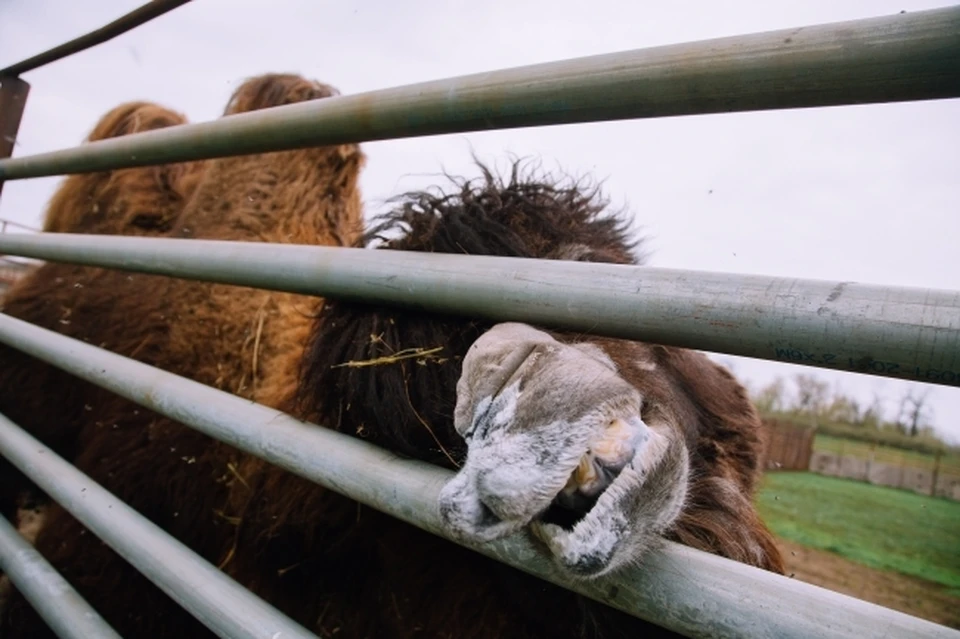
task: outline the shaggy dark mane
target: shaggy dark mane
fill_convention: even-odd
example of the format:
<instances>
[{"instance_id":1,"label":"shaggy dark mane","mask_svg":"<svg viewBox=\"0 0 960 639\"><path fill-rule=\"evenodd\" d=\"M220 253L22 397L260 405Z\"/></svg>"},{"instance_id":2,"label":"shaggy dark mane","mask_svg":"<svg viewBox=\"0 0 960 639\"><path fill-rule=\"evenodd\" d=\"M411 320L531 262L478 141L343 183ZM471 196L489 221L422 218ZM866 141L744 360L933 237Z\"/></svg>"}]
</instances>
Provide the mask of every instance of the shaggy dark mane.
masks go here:
<instances>
[{"instance_id":1,"label":"shaggy dark mane","mask_svg":"<svg viewBox=\"0 0 960 639\"><path fill-rule=\"evenodd\" d=\"M319 315L303 361L298 396L298 411L309 419L338 416L327 426L362 437L403 454L451 467L456 466L465 452L462 440L454 431L452 417L462 357L472 343L494 323L371 305L328 301ZM640 241L632 237L630 219L620 211L613 211L598 187L583 180L558 179L526 169L521 162L514 162L506 180L478 161L481 177L473 180L450 178L454 189L412 192L391 200L392 210L379 218L360 243L364 246L395 250L636 264L641 261ZM397 360L397 353L411 356Z\"/></svg>"},{"instance_id":2,"label":"shaggy dark mane","mask_svg":"<svg viewBox=\"0 0 960 639\"><path fill-rule=\"evenodd\" d=\"M367 247L383 241L382 248L399 250L607 262L633 264L642 263L641 240L631 236L631 219L624 211L613 210L598 186L586 179L553 176L528 167L521 161L514 161L507 180L477 160L481 178L470 180L447 175L453 187L450 193L439 190L409 192L389 200L394 209L380 216L363 239Z\"/></svg>"}]
</instances>

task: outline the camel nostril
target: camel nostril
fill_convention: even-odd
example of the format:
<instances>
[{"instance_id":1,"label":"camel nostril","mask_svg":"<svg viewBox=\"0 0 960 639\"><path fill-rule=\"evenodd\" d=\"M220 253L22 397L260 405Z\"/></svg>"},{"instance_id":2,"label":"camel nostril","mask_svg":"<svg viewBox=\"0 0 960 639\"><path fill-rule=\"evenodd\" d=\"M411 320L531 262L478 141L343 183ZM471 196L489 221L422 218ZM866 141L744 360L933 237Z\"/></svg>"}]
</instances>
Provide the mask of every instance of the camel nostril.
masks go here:
<instances>
[{"instance_id":1,"label":"camel nostril","mask_svg":"<svg viewBox=\"0 0 960 639\"><path fill-rule=\"evenodd\" d=\"M481 517L478 523L479 527L491 527L495 525L500 524L503 520L481 499L479 504Z\"/></svg>"},{"instance_id":2,"label":"camel nostril","mask_svg":"<svg viewBox=\"0 0 960 639\"><path fill-rule=\"evenodd\" d=\"M441 491L438 504L440 517L450 529L459 534L473 537L502 523L500 518L478 495L474 484L465 477L457 476Z\"/></svg>"},{"instance_id":3,"label":"camel nostril","mask_svg":"<svg viewBox=\"0 0 960 639\"><path fill-rule=\"evenodd\" d=\"M484 481L487 475L479 477L477 483L478 500L483 513L483 521L491 525L507 519L504 515L505 504L503 499L497 492L490 482Z\"/></svg>"}]
</instances>

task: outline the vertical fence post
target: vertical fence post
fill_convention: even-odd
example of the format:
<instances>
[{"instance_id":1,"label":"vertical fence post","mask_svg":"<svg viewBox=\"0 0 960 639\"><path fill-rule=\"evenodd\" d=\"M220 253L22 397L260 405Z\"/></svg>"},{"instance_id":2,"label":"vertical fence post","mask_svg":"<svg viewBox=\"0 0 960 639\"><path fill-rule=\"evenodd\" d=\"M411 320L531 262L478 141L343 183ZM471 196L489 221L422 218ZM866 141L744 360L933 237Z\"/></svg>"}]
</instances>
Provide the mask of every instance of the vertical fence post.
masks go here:
<instances>
[{"instance_id":1,"label":"vertical fence post","mask_svg":"<svg viewBox=\"0 0 960 639\"><path fill-rule=\"evenodd\" d=\"M836 476L840 477L844 477L844 467L845 439L841 438L840 443L839 450L837 454L836 472Z\"/></svg>"},{"instance_id":2,"label":"vertical fence post","mask_svg":"<svg viewBox=\"0 0 960 639\"><path fill-rule=\"evenodd\" d=\"M798 468L798 470L802 470L806 471L811 469L811 465L813 457L815 438L816 440L816 431L813 427L804 431L803 448L804 453Z\"/></svg>"},{"instance_id":3,"label":"vertical fence post","mask_svg":"<svg viewBox=\"0 0 960 639\"><path fill-rule=\"evenodd\" d=\"M936 491L939 477L939 472L942 454L943 454L943 450L939 449L936 453L934 461L934 465L932 473L930 495L935 497L937 493Z\"/></svg>"},{"instance_id":4,"label":"vertical fence post","mask_svg":"<svg viewBox=\"0 0 960 639\"><path fill-rule=\"evenodd\" d=\"M0 77L0 159L8 158L12 156L23 113L30 87L28 83L18 77L8 75ZM0 178L0 195L2 195L3 182Z\"/></svg>"},{"instance_id":5,"label":"vertical fence post","mask_svg":"<svg viewBox=\"0 0 960 639\"><path fill-rule=\"evenodd\" d=\"M905 474L906 462L906 456L905 452L902 448L900 451L900 466L898 486L899 489L903 489L904 478Z\"/></svg>"}]
</instances>

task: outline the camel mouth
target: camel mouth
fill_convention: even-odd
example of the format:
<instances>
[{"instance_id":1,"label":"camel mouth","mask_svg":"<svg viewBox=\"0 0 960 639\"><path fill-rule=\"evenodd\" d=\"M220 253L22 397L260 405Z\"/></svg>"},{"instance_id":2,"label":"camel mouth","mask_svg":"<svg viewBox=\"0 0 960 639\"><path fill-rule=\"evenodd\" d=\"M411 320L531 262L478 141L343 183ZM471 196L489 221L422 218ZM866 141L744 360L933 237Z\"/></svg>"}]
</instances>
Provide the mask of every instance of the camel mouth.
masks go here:
<instances>
[{"instance_id":1,"label":"camel mouth","mask_svg":"<svg viewBox=\"0 0 960 639\"><path fill-rule=\"evenodd\" d=\"M577 506L573 506L560 502L560 500L554 500L547 509L539 516L535 520L541 523L552 524L558 526L567 531L572 531L579 522L582 521L594 506L599 498L599 494L592 497L585 497L586 503Z\"/></svg>"},{"instance_id":2,"label":"camel mouth","mask_svg":"<svg viewBox=\"0 0 960 639\"><path fill-rule=\"evenodd\" d=\"M569 532L593 510L601 496L606 492L626 466L626 463L606 464L594 459L595 467L601 478L600 489L585 490L581 487L573 491L564 490L555 498L544 512L535 519L542 523L547 523L556 525Z\"/></svg>"},{"instance_id":3,"label":"camel mouth","mask_svg":"<svg viewBox=\"0 0 960 639\"><path fill-rule=\"evenodd\" d=\"M649 437L648 428L638 416L625 419L612 419L603 438L595 442L591 448L580 460L577 466L571 473L566 485L541 515L535 518L542 523L554 524L569 532L593 510L601 496L605 493L628 465L633 456Z\"/></svg>"}]
</instances>

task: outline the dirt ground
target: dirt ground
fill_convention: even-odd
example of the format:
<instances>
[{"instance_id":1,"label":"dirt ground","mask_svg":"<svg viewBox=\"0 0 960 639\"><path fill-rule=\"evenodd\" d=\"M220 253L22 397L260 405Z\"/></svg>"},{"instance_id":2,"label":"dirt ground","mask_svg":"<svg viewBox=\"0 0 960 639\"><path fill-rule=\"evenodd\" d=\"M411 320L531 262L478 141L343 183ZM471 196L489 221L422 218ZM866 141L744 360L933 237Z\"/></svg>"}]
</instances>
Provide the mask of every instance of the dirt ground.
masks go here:
<instances>
[{"instance_id":1,"label":"dirt ground","mask_svg":"<svg viewBox=\"0 0 960 639\"><path fill-rule=\"evenodd\" d=\"M833 553L813 549L784 540L778 540L778 544L785 557L788 575L792 573L796 579L951 627L960 629L960 597L951 596L947 588L938 584L890 571L881 571L853 562Z\"/></svg>"}]
</instances>

